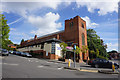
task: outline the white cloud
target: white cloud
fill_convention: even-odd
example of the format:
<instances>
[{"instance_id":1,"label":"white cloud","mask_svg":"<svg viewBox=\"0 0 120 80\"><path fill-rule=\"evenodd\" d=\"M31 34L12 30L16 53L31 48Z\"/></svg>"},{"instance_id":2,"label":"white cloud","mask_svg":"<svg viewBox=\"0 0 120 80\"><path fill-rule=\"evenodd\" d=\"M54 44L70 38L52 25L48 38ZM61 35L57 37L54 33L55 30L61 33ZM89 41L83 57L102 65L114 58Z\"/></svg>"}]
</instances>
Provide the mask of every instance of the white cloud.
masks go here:
<instances>
[{"instance_id":1,"label":"white cloud","mask_svg":"<svg viewBox=\"0 0 120 80\"><path fill-rule=\"evenodd\" d=\"M14 28L10 28L10 31L16 31L16 29Z\"/></svg>"},{"instance_id":2,"label":"white cloud","mask_svg":"<svg viewBox=\"0 0 120 80\"><path fill-rule=\"evenodd\" d=\"M2 5L2 11L9 13L12 12L12 13L16 13L22 16L26 17L26 16L28 13L33 11L34 9L34 11L38 9L40 9L46 7L50 8L55 9L57 8L60 3L61 5L61 2L54 2L48 1L50 2L3 2Z\"/></svg>"},{"instance_id":3,"label":"white cloud","mask_svg":"<svg viewBox=\"0 0 120 80\"><path fill-rule=\"evenodd\" d=\"M61 23L60 22L58 23L55 21L59 20L60 16L57 12L57 14L50 12L46 14L42 17L40 16L28 16L28 22L29 22L38 29L36 30L34 30L30 33L36 34L40 36L54 32L59 31L59 28L62 27Z\"/></svg>"},{"instance_id":4,"label":"white cloud","mask_svg":"<svg viewBox=\"0 0 120 80\"><path fill-rule=\"evenodd\" d=\"M54 1L48 0L30 0L32 1L28 0L30 1L26 0L28 1L24 0L3 0L2 7L2 9L0 10L2 10L9 13L10 12L17 13L23 16L24 16L30 11L37 10L35 9L40 9L46 7L52 8L53 9L57 9L58 5L63 4L67 5L67 6L71 4L72 2L76 2L78 8L81 7L86 6L89 12L93 13L95 10L95 9L99 9L98 10L99 15L104 15L108 13L111 13L115 11L116 12L118 12L118 4L119 0L111 0L113 1L107 0L99 0L101 1L95 0L52 0Z\"/></svg>"},{"instance_id":5,"label":"white cloud","mask_svg":"<svg viewBox=\"0 0 120 80\"><path fill-rule=\"evenodd\" d=\"M81 0L76 0L76 3L78 8L81 7L86 6L89 12L93 13L95 10L95 9L99 9L98 10L99 15L104 15L108 13L111 13L115 11L116 12L118 12L118 4L119 0L113 0L112 2L109 0L110 1L106 0L108 1L102 0L99 1L95 0L83 0L85 1Z\"/></svg>"},{"instance_id":6,"label":"white cloud","mask_svg":"<svg viewBox=\"0 0 120 80\"><path fill-rule=\"evenodd\" d=\"M96 23L92 23L91 19L87 16L83 17L80 17L87 22L86 23L87 28L96 28L96 26L100 25Z\"/></svg>"},{"instance_id":7,"label":"white cloud","mask_svg":"<svg viewBox=\"0 0 120 80\"><path fill-rule=\"evenodd\" d=\"M108 48L107 47L107 51L116 50L118 51L118 43L106 43Z\"/></svg>"}]
</instances>

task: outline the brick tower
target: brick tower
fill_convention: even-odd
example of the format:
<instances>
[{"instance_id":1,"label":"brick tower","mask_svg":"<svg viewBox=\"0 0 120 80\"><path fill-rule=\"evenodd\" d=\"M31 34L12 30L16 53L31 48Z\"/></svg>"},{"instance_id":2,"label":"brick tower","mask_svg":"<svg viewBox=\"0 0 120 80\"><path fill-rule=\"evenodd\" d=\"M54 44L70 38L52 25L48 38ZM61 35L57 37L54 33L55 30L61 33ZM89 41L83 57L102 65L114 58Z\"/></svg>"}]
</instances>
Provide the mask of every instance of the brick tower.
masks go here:
<instances>
[{"instance_id":1,"label":"brick tower","mask_svg":"<svg viewBox=\"0 0 120 80\"><path fill-rule=\"evenodd\" d=\"M86 45L87 47L87 37L86 26L86 22L78 16L77 16L73 18L72 18L69 20L65 20L65 35L64 33L65 38L65 42L68 43L73 43L71 44L76 43L81 49L82 47L82 45ZM80 57L80 61L85 60L87 60L89 55L88 54L88 50L87 53L82 53L81 51L79 55Z\"/></svg>"}]
</instances>

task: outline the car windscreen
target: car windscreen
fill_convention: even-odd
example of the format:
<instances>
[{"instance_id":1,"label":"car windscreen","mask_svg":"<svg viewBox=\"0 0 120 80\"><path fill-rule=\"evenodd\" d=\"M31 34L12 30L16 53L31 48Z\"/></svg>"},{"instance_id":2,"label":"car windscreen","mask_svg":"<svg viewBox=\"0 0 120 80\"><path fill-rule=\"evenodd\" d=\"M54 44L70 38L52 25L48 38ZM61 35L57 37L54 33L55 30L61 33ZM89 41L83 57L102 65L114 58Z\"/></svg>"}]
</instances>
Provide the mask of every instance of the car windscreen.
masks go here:
<instances>
[{"instance_id":1,"label":"car windscreen","mask_svg":"<svg viewBox=\"0 0 120 80\"><path fill-rule=\"evenodd\" d=\"M6 50L2 50L2 52L8 52Z\"/></svg>"},{"instance_id":2,"label":"car windscreen","mask_svg":"<svg viewBox=\"0 0 120 80\"><path fill-rule=\"evenodd\" d=\"M29 55L29 53L24 53L27 55Z\"/></svg>"}]
</instances>

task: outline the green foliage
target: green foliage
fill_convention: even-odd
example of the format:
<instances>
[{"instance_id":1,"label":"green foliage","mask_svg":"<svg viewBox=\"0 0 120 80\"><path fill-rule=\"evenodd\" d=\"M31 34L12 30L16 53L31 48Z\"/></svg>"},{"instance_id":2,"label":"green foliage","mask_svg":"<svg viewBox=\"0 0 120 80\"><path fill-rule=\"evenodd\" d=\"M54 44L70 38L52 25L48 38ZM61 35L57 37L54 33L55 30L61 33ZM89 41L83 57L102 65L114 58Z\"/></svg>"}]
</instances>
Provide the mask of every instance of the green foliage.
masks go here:
<instances>
[{"instance_id":1,"label":"green foliage","mask_svg":"<svg viewBox=\"0 0 120 80\"><path fill-rule=\"evenodd\" d=\"M78 60L79 58L79 54L81 50L78 46L76 46L76 50L73 49L73 50L77 55L76 54Z\"/></svg>"},{"instance_id":2,"label":"green foliage","mask_svg":"<svg viewBox=\"0 0 120 80\"><path fill-rule=\"evenodd\" d=\"M19 44L15 44L13 45L17 47L17 48L21 46Z\"/></svg>"},{"instance_id":3,"label":"green foliage","mask_svg":"<svg viewBox=\"0 0 120 80\"><path fill-rule=\"evenodd\" d=\"M76 54L79 54L81 50L78 46L76 46L76 50L74 50Z\"/></svg>"},{"instance_id":4,"label":"green foliage","mask_svg":"<svg viewBox=\"0 0 120 80\"><path fill-rule=\"evenodd\" d=\"M7 38L9 38L9 34L10 30L8 25L7 24L7 20L5 20L5 18L3 14L0 14L0 39L1 37L0 41L0 45L3 49L7 49L10 50L12 49L8 47L8 44L14 44Z\"/></svg>"},{"instance_id":5,"label":"green foliage","mask_svg":"<svg viewBox=\"0 0 120 80\"><path fill-rule=\"evenodd\" d=\"M87 32L87 42L89 50L90 58L95 58L99 56L99 55L105 57L106 57L107 53L107 50L106 52L107 45L105 45L103 40L101 39L100 38L96 33L97 32L92 29L88 29ZM91 51L92 51L92 52L91 53ZM94 52L93 53L93 51L94 51Z\"/></svg>"},{"instance_id":6,"label":"green foliage","mask_svg":"<svg viewBox=\"0 0 120 80\"><path fill-rule=\"evenodd\" d=\"M100 55L97 57L99 58L108 60L108 58Z\"/></svg>"},{"instance_id":7,"label":"green foliage","mask_svg":"<svg viewBox=\"0 0 120 80\"><path fill-rule=\"evenodd\" d=\"M100 56L99 55L99 51L100 50L96 49L96 57Z\"/></svg>"},{"instance_id":8,"label":"green foliage","mask_svg":"<svg viewBox=\"0 0 120 80\"><path fill-rule=\"evenodd\" d=\"M88 46L84 45L82 45L82 50L81 48L82 53L86 53L88 49Z\"/></svg>"},{"instance_id":9,"label":"green foliage","mask_svg":"<svg viewBox=\"0 0 120 80\"><path fill-rule=\"evenodd\" d=\"M95 55L95 51L94 50L90 50L91 58L92 60L93 58L94 53Z\"/></svg>"},{"instance_id":10,"label":"green foliage","mask_svg":"<svg viewBox=\"0 0 120 80\"><path fill-rule=\"evenodd\" d=\"M22 38L21 43L24 42L24 38L23 40Z\"/></svg>"},{"instance_id":11,"label":"green foliage","mask_svg":"<svg viewBox=\"0 0 120 80\"><path fill-rule=\"evenodd\" d=\"M65 58L65 54L67 50L66 47L69 46L65 43L64 42L60 43L60 46L62 50L62 54L63 58Z\"/></svg>"}]
</instances>

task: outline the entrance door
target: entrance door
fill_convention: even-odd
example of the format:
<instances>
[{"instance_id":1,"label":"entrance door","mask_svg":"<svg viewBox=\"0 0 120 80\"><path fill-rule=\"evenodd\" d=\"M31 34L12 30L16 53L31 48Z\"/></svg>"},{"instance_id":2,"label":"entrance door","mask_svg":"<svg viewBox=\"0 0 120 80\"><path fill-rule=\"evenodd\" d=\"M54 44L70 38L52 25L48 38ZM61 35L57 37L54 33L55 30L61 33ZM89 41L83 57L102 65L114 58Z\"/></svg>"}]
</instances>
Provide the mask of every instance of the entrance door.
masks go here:
<instances>
[{"instance_id":1,"label":"entrance door","mask_svg":"<svg viewBox=\"0 0 120 80\"><path fill-rule=\"evenodd\" d=\"M85 60L85 53L82 53L82 59Z\"/></svg>"}]
</instances>

